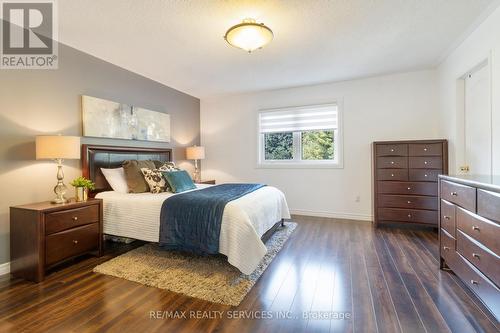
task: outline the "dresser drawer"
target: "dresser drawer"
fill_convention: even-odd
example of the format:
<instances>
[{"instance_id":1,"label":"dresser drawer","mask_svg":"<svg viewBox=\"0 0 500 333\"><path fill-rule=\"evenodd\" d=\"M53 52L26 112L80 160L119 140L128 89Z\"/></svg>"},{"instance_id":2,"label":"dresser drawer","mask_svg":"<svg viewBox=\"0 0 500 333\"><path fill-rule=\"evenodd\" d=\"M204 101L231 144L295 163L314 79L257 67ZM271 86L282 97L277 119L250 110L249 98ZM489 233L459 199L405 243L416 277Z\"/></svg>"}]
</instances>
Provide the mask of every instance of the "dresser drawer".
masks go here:
<instances>
[{"instance_id":1,"label":"dresser drawer","mask_svg":"<svg viewBox=\"0 0 500 333\"><path fill-rule=\"evenodd\" d=\"M410 169L409 172L409 180L412 181L434 182L438 182L438 177L442 172L441 170L421 169Z\"/></svg>"},{"instance_id":2,"label":"dresser drawer","mask_svg":"<svg viewBox=\"0 0 500 333\"><path fill-rule=\"evenodd\" d=\"M440 157L409 157L409 168L418 169L437 169L442 170L443 164L442 158Z\"/></svg>"},{"instance_id":3,"label":"dresser drawer","mask_svg":"<svg viewBox=\"0 0 500 333\"><path fill-rule=\"evenodd\" d=\"M409 144L409 156L442 156L443 154L443 148L441 143L431 143L429 144Z\"/></svg>"},{"instance_id":4,"label":"dresser drawer","mask_svg":"<svg viewBox=\"0 0 500 333\"><path fill-rule=\"evenodd\" d=\"M456 207L454 204L441 200L441 228L445 230L454 237L456 237L455 233L456 229Z\"/></svg>"},{"instance_id":5,"label":"dresser drawer","mask_svg":"<svg viewBox=\"0 0 500 333\"><path fill-rule=\"evenodd\" d=\"M491 311L496 318L500 320L500 290L478 270L475 267L459 254L457 254L455 260L448 262L448 265L455 273L483 302Z\"/></svg>"},{"instance_id":6,"label":"dresser drawer","mask_svg":"<svg viewBox=\"0 0 500 333\"><path fill-rule=\"evenodd\" d=\"M399 195L380 195L378 199L378 207L397 208L420 209L434 210L438 209L438 197L419 196Z\"/></svg>"},{"instance_id":7,"label":"dresser drawer","mask_svg":"<svg viewBox=\"0 0 500 333\"><path fill-rule=\"evenodd\" d=\"M473 238L487 247L494 253L499 254L500 252L500 226L496 223L469 212L457 206L457 213L456 218L457 228Z\"/></svg>"},{"instance_id":8,"label":"dresser drawer","mask_svg":"<svg viewBox=\"0 0 500 333\"><path fill-rule=\"evenodd\" d=\"M376 155L379 156L408 156L408 145L406 144L378 144L376 147Z\"/></svg>"},{"instance_id":9,"label":"dresser drawer","mask_svg":"<svg viewBox=\"0 0 500 333\"><path fill-rule=\"evenodd\" d=\"M65 259L93 250L98 250L99 244L99 223L94 223L88 225L66 230L58 233L52 234L46 237L46 266L53 264Z\"/></svg>"},{"instance_id":10,"label":"dresser drawer","mask_svg":"<svg viewBox=\"0 0 500 333\"><path fill-rule=\"evenodd\" d=\"M450 202L454 203L470 211L475 212L476 210L476 190L475 188L464 185L453 183L443 180L441 182L441 197L446 200Z\"/></svg>"},{"instance_id":11,"label":"dresser drawer","mask_svg":"<svg viewBox=\"0 0 500 333\"><path fill-rule=\"evenodd\" d=\"M393 156L395 157L378 157L377 160L377 167L379 168L383 168L398 169L396 168L404 169L408 167L408 158L406 157L399 157Z\"/></svg>"},{"instance_id":12,"label":"dresser drawer","mask_svg":"<svg viewBox=\"0 0 500 333\"><path fill-rule=\"evenodd\" d=\"M440 249L441 257L445 259L447 262L453 260L455 256L456 247L455 246L455 239L448 233L443 229L441 229L440 232Z\"/></svg>"},{"instance_id":13,"label":"dresser drawer","mask_svg":"<svg viewBox=\"0 0 500 333\"><path fill-rule=\"evenodd\" d=\"M422 223L433 224L437 225L438 217L437 211L418 210L412 209L383 208L378 208L378 219L386 221L395 221L415 223Z\"/></svg>"},{"instance_id":14,"label":"dresser drawer","mask_svg":"<svg viewBox=\"0 0 500 333\"><path fill-rule=\"evenodd\" d=\"M487 276L498 286L500 286L500 257L490 251L473 239L458 229L456 243L457 251L483 273Z\"/></svg>"},{"instance_id":15,"label":"dresser drawer","mask_svg":"<svg viewBox=\"0 0 500 333\"><path fill-rule=\"evenodd\" d=\"M408 179L408 170L406 169L378 169L377 172L378 180L395 181L407 181Z\"/></svg>"},{"instance_id":16,"label":"dresser drawer","mask_svg":"<svg viewBox=\"0 0 500 333\"><path fill-rule=\"evenodd\" d=\"M414 195L437 196L438 194L438 188L437 184L432 183L416 182L394 182L380 181L377 185L378 193L389 194L405 194Z\"/></svg>"},{"instance_id":17,"label":"dresser drawer","mask_svg":"<svg viewBox=\"0 0 500 333\"><path fill-rule=\"evenodd\" d=\"M47 235L51 234L72 228L83 225L93 223L99 221L99 205L92 205L68 210L45 214L45 234Z\"/></svg>"},{"instance_id":18,"label":"dresser drawer","mask_svg":"<svg viewBox=\"0 0 500 333\"><path fill-rule=\"evenodd\" d=\"M500 223L500 193L497 193L479 189L477 191L477 213L482 216L491 220L496 221Z\"/></svg>"}]
</instances>

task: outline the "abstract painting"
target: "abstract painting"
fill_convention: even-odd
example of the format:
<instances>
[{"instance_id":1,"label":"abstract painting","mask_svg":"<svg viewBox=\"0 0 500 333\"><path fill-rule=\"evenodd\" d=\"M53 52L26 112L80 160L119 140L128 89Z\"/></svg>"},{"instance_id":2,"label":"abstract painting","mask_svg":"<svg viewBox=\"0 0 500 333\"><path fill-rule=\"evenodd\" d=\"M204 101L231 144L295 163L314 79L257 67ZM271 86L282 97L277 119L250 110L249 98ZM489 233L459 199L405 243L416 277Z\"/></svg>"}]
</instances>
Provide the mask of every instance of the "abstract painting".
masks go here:
<instances>
[{"instance_id":1,"label":"abstract painting","mask_svg":"<svg viewBox=\"0 0 500 333\"><path fill-rule=\"evenodd\" d=\"M112 101L89 96L82 95L83 135L87 137L97 137L149 141L170 142L170 115L163 113Z\"/></svg>"}]
</instances>

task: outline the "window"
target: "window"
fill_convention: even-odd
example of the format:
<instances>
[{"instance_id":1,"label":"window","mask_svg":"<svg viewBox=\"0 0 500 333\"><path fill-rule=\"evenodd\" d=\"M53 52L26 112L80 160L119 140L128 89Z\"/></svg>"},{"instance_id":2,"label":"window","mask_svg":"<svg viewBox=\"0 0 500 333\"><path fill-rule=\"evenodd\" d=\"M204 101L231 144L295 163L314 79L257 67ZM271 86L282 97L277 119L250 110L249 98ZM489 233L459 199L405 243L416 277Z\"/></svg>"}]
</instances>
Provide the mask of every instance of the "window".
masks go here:
<instances>
[{"instance_id":1,"label":"window","mask_svg":"<svg viewBox=\"0 0 500 333\"><path fill-rule=\"evenodd\" d=\"M341 145L341 119L338 104L333 104L323 105L259 111L259 165L264 166L297 166L302 167L310 165L320 165L332 167L341 167L342 156Z\"/></svg>"}]
</instances>

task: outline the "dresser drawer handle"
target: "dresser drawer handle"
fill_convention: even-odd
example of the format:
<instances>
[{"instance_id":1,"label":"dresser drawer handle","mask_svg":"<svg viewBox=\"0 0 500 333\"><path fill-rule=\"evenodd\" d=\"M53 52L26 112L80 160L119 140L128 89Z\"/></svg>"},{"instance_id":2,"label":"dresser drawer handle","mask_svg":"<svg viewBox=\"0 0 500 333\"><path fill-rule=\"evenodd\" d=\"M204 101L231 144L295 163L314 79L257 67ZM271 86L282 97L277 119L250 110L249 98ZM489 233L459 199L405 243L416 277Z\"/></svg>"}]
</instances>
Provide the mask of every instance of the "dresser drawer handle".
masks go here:
<instances>
[{"instance_id":1,"label":"dresser drawer handle","mask_svg":"<svg viewBox=\"0 0 500 333\"><path fill-rule=\"evenodd\" d=\"M450 192L451 196L458 196L458 193L456 192L451 192L451 194Z\"/></svg>"},{"instance_id":2,"label":"dresser drawer handle","mask_svg":"<svg viewBox=\"0 0 500 333\"><path fill-rule=\"evenodd\" d=\"M472 226L472 230L475 231L480 231L480 228L477 226Z\"/></svg>"},{"instance_id":3,"label":"dresser drawer handle","mask_svg":"<svg viewBox=\"0 0 500 333\"><path fill-rule=\"evenodd\" d=\"M424 164L427 165L429 163L426 161L424 161Z\"/></svg>"},{"instance_id":4,"label":"dresser drawer handle","mask_svg":"<svg viewBox=\"0 0 500 333\"><path fill-rule=\"evenodd\" d=\"M447 215L443 216L445 218L443 219L450 220L450 216L445 216Z\"/></svg>"},{"instance_id":5,"label":"dresser drawer handle","mask_svg":"<svg viewBox=\"0 0 500 333\"><path fill-rule=\"evenodd\" d=\"M395 162L393 161L391 161L391 165L394 165Z\"/></svg>"},{"instance_id":6,"label":"dresser drawer handle","mask_svg":"<svg viewBox=\"0 0 500 333\"><path fill-rule=\"evenodd\" d=\"M444 246L443 245L443 249L446 251L449 251L450 249L450 247Z\"/></svg>"},{"instance_id":7,"label":"dresser drawer handle","mask_svg":"<svg viewBox=\"0 0 500 333\"><path fill-rule=\"evenodd\" d=\"M75 216L71 218L73 219L72 220L76 221L79 219L77 218L79 217Z\"/></svg>"},{"instance_id":8,"label":"dresser drawer handle","mask_svg":"<svg viewBox=\"0 0 500 333\"><path fill-rule=\"evenodd\" d=\"M472 256L475 258L480 259L480 255L476 253L472 253Z\"/></svg>"},{"instance_id":9,"label":"dresser drawer handle","mask_svg":"<svg viewBox=\"0 0 500 333\"><path fill-rule=\"evenodd\" d=\"M396 175L392 174L391 173L391 177L394 177Z\"/></svg>"},{"instance_id":10,"label":"dresser drawer handle","mask_svg":"<svg viewBox=\"0 0 500 333\"><path fill-rule=\"evenodd\" d=\"M392 152L394 152L394 149L392 148L389 150Z\"/></svg>"},{"instance_id":11,"label":"dresser drawer handle","mask_svg":"<svg viewBox=\"0 0 500 333\"><path fill-rule=\"evenodd\" d=\"M407 215L408 218L412 218L412 215L410 214Z\"/></svg>"},{"instance_id":12,"label":"dresser drawer handle","mask_svg":"<svg viewBox=\"0 0 500 333\"><path fill-rule=\"evenodd\" d=\"M424 177L428 177L428 174L424 174Z\"/></svg>"},{"instance_id":13,"label":"dresser drawer handle","mask_svg":"<svg viewBox=\"0 0 500 333\"><path fill-rule=\"evenodd\" d=\"M411 201L409 200L408 199L407 204L411 204Z\"/></svg>"},{"instance_id":14,"label":"dresser drawer handle","mask_svg":"<svg viewBox=\"0 0 500 333\"><path fill-rule=\"evenodd\" d=\"M426 148L424 148L425 153L428 149Z\"/></svg>"},{"instance_id":15,"label":"dresser drawer handle","mask_svg":"<svg viewBox=\"0 0 500 333\"><path fill-rule=\"evenodd\" d=\"M407 190L411 190L411 187L408 187Z\"/></svg>"},{"instance_id":16,"label":"dresser drawer handle","mask_svg":"<svg viewBox=\"0 0 500 333\"><path fill-rule=\"evenodd\" d=\"M73 240L73 242L75 245L78 244L78 240Z\"/></svg>"},{"instance_id":17,"label":"dresser drawer handle","mask_svg":"<svg viewBox=\"0 0 500 333\"><path fill-rule=\"evenodd\" d=\"M475 280L470 280L470 283L474 285L479 285L479 282Z\"/></svg>"}]
</instances>

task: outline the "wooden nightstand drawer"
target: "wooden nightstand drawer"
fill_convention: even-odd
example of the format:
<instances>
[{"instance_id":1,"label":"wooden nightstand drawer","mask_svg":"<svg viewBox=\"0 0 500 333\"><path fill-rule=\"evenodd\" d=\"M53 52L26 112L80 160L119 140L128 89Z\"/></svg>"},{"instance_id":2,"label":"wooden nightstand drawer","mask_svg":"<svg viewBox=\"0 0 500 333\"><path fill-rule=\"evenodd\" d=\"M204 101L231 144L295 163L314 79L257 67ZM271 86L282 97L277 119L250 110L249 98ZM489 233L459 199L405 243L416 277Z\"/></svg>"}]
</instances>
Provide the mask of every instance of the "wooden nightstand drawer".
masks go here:
<instances>
[{"instance_id":1,"label":"wooden nightstand drawer","mask_svg":"<svg viewBox=\"0 0 500 333\"><path fill-rule=\"evenodd\" d=\"M99 224L97 223L87 225L67 230L47 236L46 241L46 260L45 265L49 266L60 261L95 249L97 252L99 244Z\"/></svg>"},{"instance_id":2,"label":"wooden nightstand drawer","mask_svg":"<svg viewBox=\"0 0 500 333\"><path fill-rule=\"evenodd\" d=\"M48 235L58 232L76 227L87 224L94 223L99 221L99 205L92 205L79 208L66 210L57 212L49 213L45 215L45 234Z\"/></svg>"}]
</instances>

